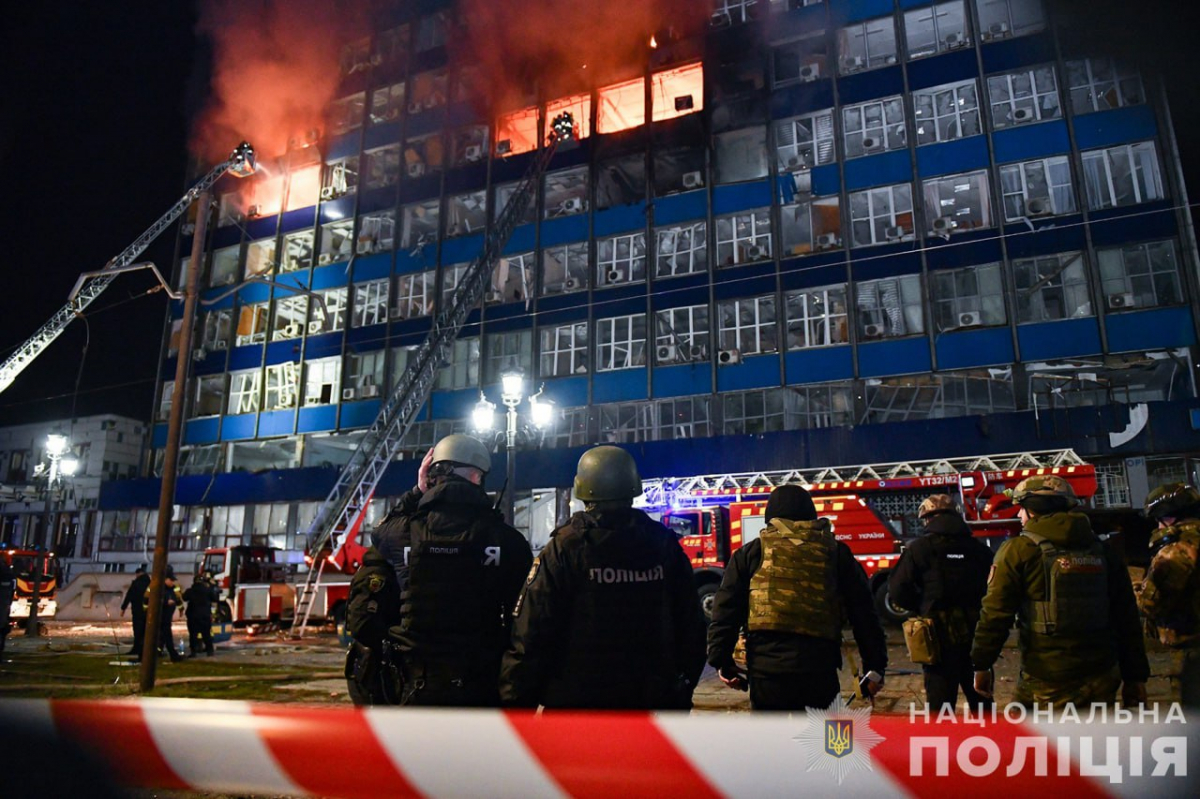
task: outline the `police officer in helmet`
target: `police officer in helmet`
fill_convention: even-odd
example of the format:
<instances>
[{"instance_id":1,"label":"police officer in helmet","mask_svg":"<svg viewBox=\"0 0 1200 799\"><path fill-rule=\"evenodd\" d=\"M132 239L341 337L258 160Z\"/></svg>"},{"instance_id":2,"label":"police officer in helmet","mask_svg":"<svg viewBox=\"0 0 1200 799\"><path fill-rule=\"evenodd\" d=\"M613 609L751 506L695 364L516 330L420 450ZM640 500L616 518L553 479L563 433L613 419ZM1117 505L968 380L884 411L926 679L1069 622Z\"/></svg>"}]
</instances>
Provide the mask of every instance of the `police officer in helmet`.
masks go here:
<instances>
[{"instance_id":1,"label":"police officer in helmet","mask_svg":"<svg viewBox=\"0 0 1200 799\"><path fill-rule=\"evenodd\" d=\"M1146 499L1145 514L1159 525L1150 536L1152 559L1138 594L1138 604L1150 623L1150 631L1161 643L1179 652L1181 663L1179 674L1182 705L1192 708L1200 707L1200 570L1196 567L1200 554L1200 492L1195 487L1181 483L1171 483L1154 489Z\"/></svg>"},{"instance_id":2,"label":"police officer in helmet","mask_svg":"<svg viewBox=\"0 0 1200 799\"><path fill-rule=\"evenodd\" d=\"M1150 673L1131 581L1124 560L1094 535L1087 516L1075 508L1080 504L1069 482L1057 475L1032 476L1018 484L1012 496L1024 528L1021 534L1004 542L995 555L972 649L975 689L988 696L993 690L992 668L1016 619L1021 665L1016 694L1016 703L1062 706L1114 702L1120 685L1124 705L1145 702L1145 683Z\"/></svg>"},{"instance_id":3,"label":"police officer in helmet","mask_svg":"<svg viewBox=\"0 0 1200 799\"><path fill-rule=\"evenodd\" d=\"M444 438L422 459L417 486L407 494L373 533L375 549L393 566L401 598L400 623L391 633L399 649L404 684L399 699L402 705L494 706L498 703L497 680L501 656L508 643L512 609L533 559L528 542L496 512L482 484L491 464L490 453L480 441L458 433Z\"/></svg>"},{"instance_id":4,"label":"police officer in helmet","mask_svg":"<svg viewBox=\"0 0 1200 799\"><path fill-rule=\"evenodd\" d=\"M704 663L704 621L689 562L674 534L631 504L643 491L634 458L618 447L602 446L585 451L578 464L573 493L586 507L557 529L535 562L517 606L511 647L504 657L500 688L505 705L522 707L622 709L687 709Z\"/></svg>"}]
</instances>

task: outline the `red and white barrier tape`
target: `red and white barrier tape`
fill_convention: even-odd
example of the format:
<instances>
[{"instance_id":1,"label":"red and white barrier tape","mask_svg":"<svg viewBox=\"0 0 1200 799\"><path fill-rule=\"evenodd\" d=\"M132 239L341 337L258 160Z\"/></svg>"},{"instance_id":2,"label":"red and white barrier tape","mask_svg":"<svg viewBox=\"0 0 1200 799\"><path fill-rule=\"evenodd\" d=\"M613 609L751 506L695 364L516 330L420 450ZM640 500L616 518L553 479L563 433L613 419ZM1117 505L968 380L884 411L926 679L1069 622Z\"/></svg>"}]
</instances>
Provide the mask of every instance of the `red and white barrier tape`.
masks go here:
<instances>
[{"instance_id":1,"label":"red and white barrier tape","mask_svg":"<svg viewBox=\"0 0 1200 799\"><path fill-rule=\"evenodd\" d=\"M11 700L0 702L0 724L15 724L45 738L68 737L103 761L122 784L139 787L344 798L509 796L534 797L652 796L656 797L783 796L941 796L945 794L1100 796L1197 796L1200 779L1200 719L1117 724L1051 722L963 724L874 715L854 733L865 743L867 731L884 738L868 751L854 754L870 764L844 774L841 785L822 759L836 756L810 744L825 739L824 718L781 714L732 715L549 713L486 710L368 709L259 704L216 700L148 699L127 701Z\"/></svg>"}]
</instances>

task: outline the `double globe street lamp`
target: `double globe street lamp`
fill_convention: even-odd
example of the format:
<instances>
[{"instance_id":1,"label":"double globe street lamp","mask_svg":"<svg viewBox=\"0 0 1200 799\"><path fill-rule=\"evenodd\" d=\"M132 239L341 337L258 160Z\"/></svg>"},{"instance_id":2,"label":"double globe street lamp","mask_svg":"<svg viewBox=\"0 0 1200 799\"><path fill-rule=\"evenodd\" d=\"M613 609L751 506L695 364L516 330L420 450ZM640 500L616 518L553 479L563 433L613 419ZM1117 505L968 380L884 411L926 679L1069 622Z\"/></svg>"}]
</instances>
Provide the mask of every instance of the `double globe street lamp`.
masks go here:
<instances>
[{"instance_id":1,"label":"double globe street lamp","mask_svg":"<svg viewBox=\"0 0 1200 799\"><path fill-rule=\"evenodd\" d=\"M70 451L70 445L66 436L59 434L49 434L46 440L46 461L38 464L34 471L35 479L44 480L45 502L45 512L43 524L43 542L40 559L35 556L33 572L33 587L27 624L26 635L34 637L41 635L41 626L37 617L41 589L42 577L48 566L48 555L54 544L54 532L57 526L57 511L55 505L65 486L66 479L74 475L79 465L75 458L65 457Z\"/></svg>"},{"instance_id":2,"label":"double globe street lamp","mask_svg":"<svg viewBox=\"0 0 1200 799\"><path fill-rule=\"evenodd\" d=\"M541 398L544 387L528 397L529 409L529 419L527 424L519 426L518 408L525 398L526 384L523 373L518 370L510 370L501 374L501 400L506 409L506 428L503 432L506 456L506 484L505 521L512 525L515 513L515 451L520 437L528 441L534 437L530 426L541 435L553 420L553 402ZM494 432L496 404L489 401L481 391L480 399L474 409L472 417L475 429L479 434L490 434Z\"/></svg>"}]
</instances>

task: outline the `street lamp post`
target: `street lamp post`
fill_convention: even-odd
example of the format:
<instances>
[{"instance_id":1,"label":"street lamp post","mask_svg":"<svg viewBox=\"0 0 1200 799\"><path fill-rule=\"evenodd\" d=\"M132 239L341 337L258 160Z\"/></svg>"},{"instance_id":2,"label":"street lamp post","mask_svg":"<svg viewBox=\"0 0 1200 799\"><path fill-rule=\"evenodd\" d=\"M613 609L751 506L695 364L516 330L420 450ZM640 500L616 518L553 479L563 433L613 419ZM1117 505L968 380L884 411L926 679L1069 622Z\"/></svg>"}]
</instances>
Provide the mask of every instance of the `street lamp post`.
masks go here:
<instances>
[{"instance_id":1,"label":"street lamp post","mask_svg":"<svg viewBox=\"0 0 1200 799\"><path fill-rule=\"evenodd\" d=\"M519 424L518 408L525 397L525 381L523 373L518 370L510 370L501 374L501 400L506 409L506 425L504 435L506 458L506 488L507 496L504 508L505 520L508 524L513 525L515 513L515 453L522 430ZM550 401L541 399L542 389L535 393L528 397L530 421L539 430L545 428L551 420L554 406ZM490 432L494 425L495 404L487 400L482 393L473 413L474 426L478 432Z\"/></svg>"},{"instance_id":2,"label":"street lamp post","mask_svg":"<svg viewBox=\"0 0 1200 799\"><path fill-rule=\"evenodd\" d=\"M67 437L59 434L49 434L46 443L46 455L50 464L39 464L37 471L46 473L46 493L43 526L43 543L40 560L36 555L34 561L33 587L26 631L27 636L36 637L41 635L41 626L37 617L38 605L40 600L42 577L48 561L48 554L53 544L53 535L56 524L56 514L55 501L61 490L63 478L73 476L79 463L73 458L64 458L70 447Z\"/></svg>"}]
</instances>

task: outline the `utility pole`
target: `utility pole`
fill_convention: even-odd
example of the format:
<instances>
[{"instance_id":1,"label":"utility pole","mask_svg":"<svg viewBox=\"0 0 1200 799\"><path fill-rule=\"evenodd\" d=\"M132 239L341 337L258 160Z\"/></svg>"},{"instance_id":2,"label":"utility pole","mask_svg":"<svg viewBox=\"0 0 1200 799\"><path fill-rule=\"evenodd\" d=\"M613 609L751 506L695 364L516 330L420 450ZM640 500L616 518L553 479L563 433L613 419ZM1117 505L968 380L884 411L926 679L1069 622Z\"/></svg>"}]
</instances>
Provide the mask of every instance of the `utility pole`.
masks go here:
<instances>
[{"instance_id":1,"label":"utility pole","mask_svg":"<svg viewBox=\"0 0 1200 799\"><path fill-rule=\"evenodd\" d=\"M143 648L140 669L140 686L143 693L154 689L159 643L159 632L164 576L166 572L169 534L172 521L178 456L182 430L183 412L187 397L186 389L199 284L200 267L210 212L211 194L206 188L197 199L197 216L185 286L184 310L178 346L173 398L168 423L168 431L162 471L161 488Z\"/></svg>"}]
</instances>

